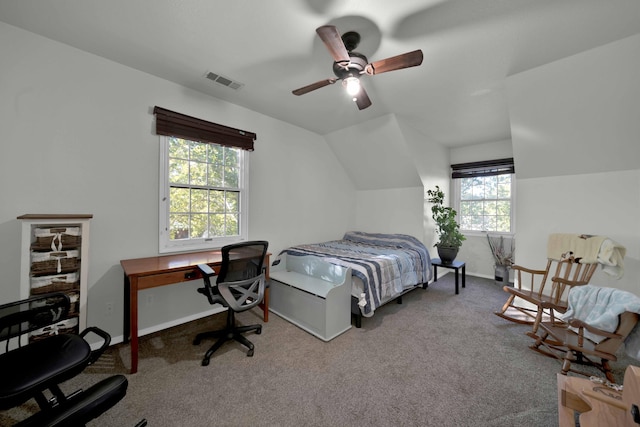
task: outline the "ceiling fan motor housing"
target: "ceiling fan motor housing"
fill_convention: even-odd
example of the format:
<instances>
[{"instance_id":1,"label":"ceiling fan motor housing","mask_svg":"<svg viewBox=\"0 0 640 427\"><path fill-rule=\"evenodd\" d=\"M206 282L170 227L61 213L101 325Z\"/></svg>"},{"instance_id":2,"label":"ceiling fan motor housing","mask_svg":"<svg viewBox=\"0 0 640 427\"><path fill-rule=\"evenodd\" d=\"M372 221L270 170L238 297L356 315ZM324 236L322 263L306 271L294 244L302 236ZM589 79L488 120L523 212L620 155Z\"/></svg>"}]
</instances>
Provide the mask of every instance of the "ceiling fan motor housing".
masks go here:
<instances>
[{"instance_id":1,"label":"ceiling fan motor housing","mask_svg":"<svg viewBox=\"0 0 640 427\"><path fill-rule=\"evenodd\" d=\"M350 53L349 51L350 61L346 66L346 67L334 61L333 68L333 72L339 79L343 79L349 77L359 77L362 73L368 63L367 58L363 55L357 52L351 51Z\"/></svg>"}]
</instances>

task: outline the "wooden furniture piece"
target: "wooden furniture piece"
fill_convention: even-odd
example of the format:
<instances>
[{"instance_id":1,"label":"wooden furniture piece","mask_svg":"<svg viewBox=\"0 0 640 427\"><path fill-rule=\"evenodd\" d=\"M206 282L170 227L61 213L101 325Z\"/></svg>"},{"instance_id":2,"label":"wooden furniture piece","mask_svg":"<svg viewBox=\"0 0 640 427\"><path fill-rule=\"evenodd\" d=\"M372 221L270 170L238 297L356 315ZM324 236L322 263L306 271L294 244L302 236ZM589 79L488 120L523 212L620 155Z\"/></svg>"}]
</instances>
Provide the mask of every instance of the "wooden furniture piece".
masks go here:
<instances>
[{"instance_id":1,"label":"wooden furniture piece","mask_svg":"<svg viewBox=\"0 0 640 427\"><path fill-rule=\"evenodd\" d=\"M623 427L637 426L640 422L640 368L631 365L626 368L623 382L624 390L619 391L607 385L592 381L588 379L557 374L557 385L558 405L559 427L576 427L575 412L579 413L579 426L584 427L617 426Z\"/></svg>"},{"instance_id":2,"label":"wooden furniture piece","mask_svg":"<svg viewBox=\"0 0 640 427\"><path fill-rule=\"evenodd\" d=\"M213 353L229 340L235 340L248 348L247 356L252 357L254 353L254 345L243 334L254 330L257 335L262 333L262 324L240 326L236 324L235 313L248 310L262 303L264 299L266 283L263 267L268 247L268 241L247 241L239 243L227 245L221 248L222 261L218 275L206 264L199 264L198 268L202 274L204 287L196 290L207 298L210 304L220 304L227 308L227 321L224 329L198 333L192 344L199 345L204 338L217 338L216 342L207 350L202 361L202 366L208 366ZM210 279L216 275L215 286Z\"/></svg>"},{"instance_id":3,"label":"wooden furniture piece","mask_svg":"<svg viewBox=\"0 0 640 427\"><path fill-rule=\"evenodd\" d=\"M86 328L88 287L89 245L89 238L91 214L27 214L16 217L22 222L22 238L20 286L20 298L24 299L41 294L60 291L65 293L71 298L71 306L67 320L61 319L66 331L77 333Z\"/></svg>"},{"instance_id":4,"label":"wooden furniture piece","mask_svg":"<svg viewBox=\"0 0 640 427\"><path fill-rule=\"evenodd\" d=\"M615 382L609 363L617 360L616 353L638 322L639 317L637 313L627 311L619 315L618 325L613 333L598 329L578 319L571 319L568 324L555 319L540 323L541 334L530 348L547 356L555 358L563 361L562 374L572 372L589 377L590 373L575 368L574 364L579 364L593 366L602 371L610 382ZM593 341L585 336L585 331L599 337ZM549 303L543 303L546 308L554 309L553 305Z\"/></svg>"},{"instance_id":5,"label":"wooden furniture piece","mask_svg":"<svg viewBox=\"0 0 640 427\"><path fill-rule=\"evenodd\" d=\"M554 311L564 313L567 308L567 298L569 289L573 286L581 286L589 283L597 267L597 263L584 264L578 259L568 254L565 258L558 260L548 258L545 270L536 270L516 265L511 267L515 272L515 279L514 286L504 286L503 290L510 295L501 310L493 313L503 318L516 323L533 325L532 331L527 334L535 338L537 334L538 325L541 320L548 320L555 315ZM552 303L554 310L549 309L542 310L541 304L544 300Z\"/></svg>"},{"instance_id":6,"label":"wooden furniture piece","mask_svg":"<svg viewBox=\"0 0 640 427\"><path fill-rule=\"evenodd\" d=\"M466 265L464 261L455 260L450 263L446 263L442 262L439 258L434 258L430 261L434 269L434 282L437 282L438 277L437 274L437 268L442 267L456 270L455 271L455 294L459 294L459 270L462 269L462 288L465 288L466 274Z\"/></svg>"},{"instance_id":7,"label":"wooden furniture piece","mask_svg":"<svg viewBox=\"0 0 640 427\"><path fill-rule=\"evenodd\" d=\"M317 257L311 256L298 256L284 255L279 264L272 267L270 292L271 292L270 310L276 314L324 341L329 341L351 328L350 298L351 284L351 269L328 263Z\"/></svg>"},{"instance_id":8,"label":"wooden furniture piece","mask_svg":"<svg viewBox=\"0 0 640 427\"><path fill-rule=\"evenodd\" d=\"M207 264L219 273L222 257L220 250L194 252L134 259L121 260L121 265L124 271L124 314L123 337L125 343L130 342L131 350L131 373L136 373L138 366L138 291L141 290L199 279L202 277L197 264ZM268 323L269 291L267 288L264 300L260 306L263 310L263 320ZM269 280L269 253L265 257L266 277Z\"/></svg>"}]
</instances>

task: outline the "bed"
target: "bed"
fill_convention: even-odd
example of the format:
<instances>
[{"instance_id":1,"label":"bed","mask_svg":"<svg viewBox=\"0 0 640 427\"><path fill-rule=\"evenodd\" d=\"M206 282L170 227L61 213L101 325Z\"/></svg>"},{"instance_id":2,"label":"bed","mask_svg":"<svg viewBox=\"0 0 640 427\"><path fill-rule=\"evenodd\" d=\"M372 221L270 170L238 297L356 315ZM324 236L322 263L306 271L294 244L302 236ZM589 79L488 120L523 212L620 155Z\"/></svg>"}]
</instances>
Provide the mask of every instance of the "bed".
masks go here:
<instances>
[{"instance_id":1,"label":"bed","mask_svg":"<svg viewBox=\"0 0 640 427\"><path fill-rule=\"evenodd\" d=\"M282 251L279 256L286 253L290 256L317 256L328 263L352 268L352 312L356 317L356 327L360 327L361 316L371 317L377 308L390 301L399 298L405 293L419 286L426 288L427 284L432 278L431 259L428 251L424 244L414 237L403 234L391 234L369 233L352 231L346 233L341 240L293 246Z\"/></svg>"}]
</instances>

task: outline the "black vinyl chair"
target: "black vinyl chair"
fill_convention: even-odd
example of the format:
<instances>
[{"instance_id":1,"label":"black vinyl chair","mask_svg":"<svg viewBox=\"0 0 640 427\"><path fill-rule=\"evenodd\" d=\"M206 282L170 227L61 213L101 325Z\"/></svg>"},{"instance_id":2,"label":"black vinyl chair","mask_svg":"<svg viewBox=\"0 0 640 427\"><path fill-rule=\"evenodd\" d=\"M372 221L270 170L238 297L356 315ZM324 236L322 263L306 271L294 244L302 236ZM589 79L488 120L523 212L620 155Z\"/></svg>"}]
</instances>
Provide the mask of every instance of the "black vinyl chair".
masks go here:
<instances>
[{"instance_id":1,"label":"black vinyl chair","mask_svg":"<svg viewBox=\"0 0 640 427\"><path fill-rule=\"evenodd\" d=\"M268 246L268 241L249 241L241 243L228 245L221 249L222 261L214 286L211 282L211 278L216 275L213 269L205 264L198 265L203 277L204 287L197 290L206 296L210 304L221 304L228 309L227 312L226 327L221 330L204 332L197 335L192 344L199 345L203 338L218 338L205 354L202 361L202 366L207 366L213 353L229 340L236 340L248 348L247 356L251 357L254 353L254 344L241 334L254 330L256 334L262 333L262 324L244 326L236 325L235 313L248 310L258 305L264 298L266 282L263 266Z\"/></svg>"},{"instance_id":2,"label":"black vinyl chair","mask_svg":"<svg viewBox=\"0 0 640 427\"><path fill-rule=\"evenodd\" d=\"M60 384L78 375L89 365L95 362L110 344L111 337L108 333L96 327L90 327L79 333L58 333L69 313L70 301L66 293L57 292L40 295L6 304L0 305L0 343L4 343L0 351L0 410L6 410L21 405L33 397L41 410L15 426L83 426L112 407L126 395L128 380L122 375L114 375L99 382L86 390L80 390L67 395L60 389ZM85 338L90 332L97 335L102 339L101 347L93 351Z\"/></svg>"}]
</instances>

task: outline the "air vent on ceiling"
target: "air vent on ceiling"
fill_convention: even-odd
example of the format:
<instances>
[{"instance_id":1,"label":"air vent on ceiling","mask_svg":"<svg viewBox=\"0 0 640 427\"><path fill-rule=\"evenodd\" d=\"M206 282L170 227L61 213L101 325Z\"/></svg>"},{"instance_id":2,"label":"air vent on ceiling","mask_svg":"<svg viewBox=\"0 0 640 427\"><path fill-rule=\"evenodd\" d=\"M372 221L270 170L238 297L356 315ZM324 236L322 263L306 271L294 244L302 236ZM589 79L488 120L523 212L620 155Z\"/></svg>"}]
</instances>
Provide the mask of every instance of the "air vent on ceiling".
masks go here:
<instances>
[{"instance_id":1,"label":"air vent on ceiling","mask_svg":"<svg viewBox=\"0 0 640 427\"><path fill-rule=\"evenodd\" d=\"M211 72L207 72L205 76L206 78L215 82L222 85L232 89L237 90L244 86L244 84L233 80L222 75Z\"/></svg>"}]
</instances>

